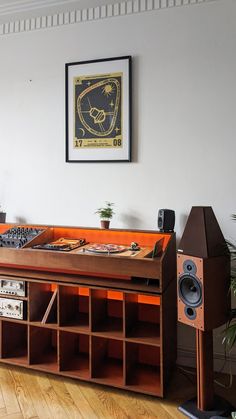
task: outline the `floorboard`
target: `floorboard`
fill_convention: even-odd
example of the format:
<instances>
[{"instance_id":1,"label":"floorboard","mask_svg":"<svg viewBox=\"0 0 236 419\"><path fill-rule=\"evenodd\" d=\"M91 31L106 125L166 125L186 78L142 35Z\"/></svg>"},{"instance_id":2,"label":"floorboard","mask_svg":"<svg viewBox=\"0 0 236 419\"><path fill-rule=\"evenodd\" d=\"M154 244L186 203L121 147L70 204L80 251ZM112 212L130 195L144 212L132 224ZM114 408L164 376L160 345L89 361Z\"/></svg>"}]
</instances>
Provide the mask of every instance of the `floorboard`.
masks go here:
<instances>
[{"instance_id":1,"label":"floorboard","mask_svg":"<svg viewBox=\"0 0 236 419\"><path fill-rule=\"evenodd\" d=\"M23 368L6 365L0 365L0 419L145 419L181 419L185 417L176 409L180 404L196 394L195 376L193 370L188 374L178 368L173 376L165 400L112 388L55 376L51 374L27 370ZM236 377L234 377L232 388L228 389L216 385L216 392L227 399L236 406ZM215 378L227 386L230 377L221 374Z\"/></svg>"}]
</instances>

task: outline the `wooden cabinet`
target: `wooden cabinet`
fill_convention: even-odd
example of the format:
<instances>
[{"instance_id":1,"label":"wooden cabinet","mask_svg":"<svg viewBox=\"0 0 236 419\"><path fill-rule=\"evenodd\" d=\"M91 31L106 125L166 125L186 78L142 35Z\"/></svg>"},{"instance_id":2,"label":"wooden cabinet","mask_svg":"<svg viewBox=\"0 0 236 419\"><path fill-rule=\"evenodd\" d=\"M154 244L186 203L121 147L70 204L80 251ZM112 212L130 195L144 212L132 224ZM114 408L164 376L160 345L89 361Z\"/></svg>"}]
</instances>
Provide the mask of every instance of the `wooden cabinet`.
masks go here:
<instances>
[{"instance_id":1,"label":"wooden cabinet","mask_svg":"<svg viewBox=\"0 0 236 419\"><path fill-rule=\"evenodd\" d=\"M28 249L0 249L0 278L19 279L26 282L27 295L23 299L26 314L23 320L18 320L0 317L0 361L70 377L99 383L147 394L163 397L170 374L175 364L176 356L176 291L175 238L174 234L162 234L155 232L143 232L135 231L133 234L140 245L150 250L142 253L148 257L113 255L100 256L78 253L66 254L59 252ZM126 245L132 236L131 231L113 230L105 234L112 234L112 242ZM88 231L96 236L96 242L105 242L103 230L89 229L73 229L73 237L89 236ZM165 247L158 258L149 257L153 246L160 237L165 238ZM63 235L72 235L71 229L67 228ZM57 228L52 228L54 237L58 234ZM29 262L27 254L32 254Z\"/></svg>"}]
</instances>

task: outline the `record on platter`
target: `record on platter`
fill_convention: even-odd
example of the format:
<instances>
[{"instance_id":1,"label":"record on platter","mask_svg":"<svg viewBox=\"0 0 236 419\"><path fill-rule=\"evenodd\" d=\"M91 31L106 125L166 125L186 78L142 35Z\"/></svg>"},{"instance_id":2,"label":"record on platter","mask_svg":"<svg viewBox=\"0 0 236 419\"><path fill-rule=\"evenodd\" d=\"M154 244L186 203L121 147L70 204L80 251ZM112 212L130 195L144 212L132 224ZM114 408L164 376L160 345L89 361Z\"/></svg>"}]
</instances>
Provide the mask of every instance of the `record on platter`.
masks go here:
<instances>
[{"instance_id":1,"label":"record on platter","mask_svg":"<svg viewBox=\"0 0 236 419\"><path fill-rule=\"evenodd\" d=\"M113 244L100 244L94 243L96 244L91 245L86 248L86 251L96 253L108 254L113 253L119 253L123 252L128 249L124 246Z\"/></svg>"}]
</instances>

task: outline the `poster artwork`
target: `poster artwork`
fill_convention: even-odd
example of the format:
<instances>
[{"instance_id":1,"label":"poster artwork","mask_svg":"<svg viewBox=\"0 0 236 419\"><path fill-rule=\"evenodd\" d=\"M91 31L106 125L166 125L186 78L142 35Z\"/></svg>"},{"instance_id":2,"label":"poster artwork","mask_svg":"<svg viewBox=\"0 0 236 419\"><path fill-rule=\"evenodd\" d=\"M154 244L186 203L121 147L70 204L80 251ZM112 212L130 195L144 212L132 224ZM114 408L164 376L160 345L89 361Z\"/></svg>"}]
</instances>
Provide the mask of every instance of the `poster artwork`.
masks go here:
<instances>
[{"instance_id":1,"label":"poster artwork","mask_svg":"<svg viewBox=\"0 0 236 419\"><path fill-rule=\"evenodd\" d=\"M122 81L123 73L116 73L87 76L74 77L74 137L73 146L75 149L88 148L98 149L109 148L123 148L122 118Z\"/></svg>"}]
</instances>

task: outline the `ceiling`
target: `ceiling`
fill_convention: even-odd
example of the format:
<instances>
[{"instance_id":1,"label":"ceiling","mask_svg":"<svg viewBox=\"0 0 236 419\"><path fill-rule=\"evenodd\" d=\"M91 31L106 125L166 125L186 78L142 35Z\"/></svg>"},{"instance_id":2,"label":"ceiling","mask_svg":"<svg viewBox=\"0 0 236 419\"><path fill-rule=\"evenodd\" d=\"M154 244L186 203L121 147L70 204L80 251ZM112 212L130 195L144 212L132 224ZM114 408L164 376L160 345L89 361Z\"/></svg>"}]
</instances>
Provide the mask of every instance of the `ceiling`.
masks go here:
<instances>
[{"instance_id":1,"label":"ceiling","mask_svg":"<svg viewBox=\"0 0 236 419\"><path fill-rule=\"evenodd\" d=\"M0 14L8 14L15 13L23 11L31 10L40 8L44 8L54 6L54 7L59 5L72 3L76 1L72 0L56 0L58 1L52 0L7 0L9 1L4 0L0 0Z\"/></svg>"}]
</instances>

